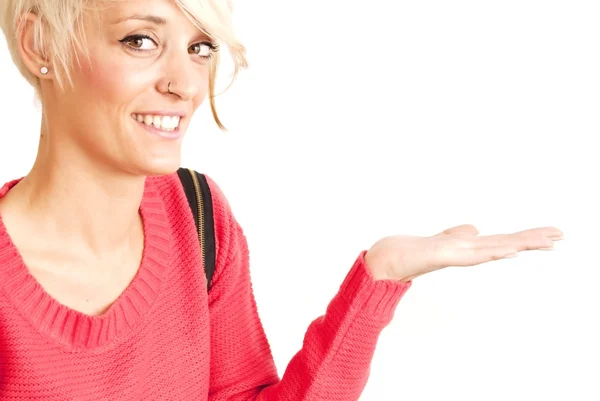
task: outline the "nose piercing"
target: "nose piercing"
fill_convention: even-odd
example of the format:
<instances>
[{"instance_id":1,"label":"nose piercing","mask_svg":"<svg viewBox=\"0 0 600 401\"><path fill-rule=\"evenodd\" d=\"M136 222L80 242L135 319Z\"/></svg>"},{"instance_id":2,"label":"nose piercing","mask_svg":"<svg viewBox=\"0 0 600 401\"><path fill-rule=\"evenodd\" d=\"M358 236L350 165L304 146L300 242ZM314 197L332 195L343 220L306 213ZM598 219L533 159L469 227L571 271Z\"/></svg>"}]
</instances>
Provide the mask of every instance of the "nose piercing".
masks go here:
<instances>
[{"instance_id":1,"label":"nose piercing","mask_svg":"<svg viewBox=\"0 0 600 401\"><path fill-rule=\"evenodd\" d=\"M169 82L168 85L168 92L169 94L173 94L173 91L172 93L170 88L171 86L171 82Z\"/></svg>"},{"instance_id":2,"label":"nose piercing","mask_svg":"<svg viewBox=\"0 0 600 401\"><path fill-rule=\"evenodd\" d=\"M41 67L40 72L44 75L46 75L48 72L49 71L47 67L46 66L42 66L44 67Z\"/></svg>"}]
</instances>

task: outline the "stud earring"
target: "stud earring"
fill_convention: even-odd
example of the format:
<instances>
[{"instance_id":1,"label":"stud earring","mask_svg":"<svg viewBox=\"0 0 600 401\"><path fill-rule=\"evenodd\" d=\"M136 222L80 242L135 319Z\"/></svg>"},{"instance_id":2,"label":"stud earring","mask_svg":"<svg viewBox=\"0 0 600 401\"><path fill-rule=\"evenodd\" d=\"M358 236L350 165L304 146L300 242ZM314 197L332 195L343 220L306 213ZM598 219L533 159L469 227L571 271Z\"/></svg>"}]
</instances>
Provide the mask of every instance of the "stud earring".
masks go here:
<instances>
[{"instance_id":1,"label":"stud earring","mask_svg":"<svg viewBox=\"0 0 600 401\"><path fill-rule=\"evenodd\" d=\"M40 72L44 75L46 75L49 71L47 67L46 66L42 66L44 67L41 67Z\"/></svg>"}]
</instances>

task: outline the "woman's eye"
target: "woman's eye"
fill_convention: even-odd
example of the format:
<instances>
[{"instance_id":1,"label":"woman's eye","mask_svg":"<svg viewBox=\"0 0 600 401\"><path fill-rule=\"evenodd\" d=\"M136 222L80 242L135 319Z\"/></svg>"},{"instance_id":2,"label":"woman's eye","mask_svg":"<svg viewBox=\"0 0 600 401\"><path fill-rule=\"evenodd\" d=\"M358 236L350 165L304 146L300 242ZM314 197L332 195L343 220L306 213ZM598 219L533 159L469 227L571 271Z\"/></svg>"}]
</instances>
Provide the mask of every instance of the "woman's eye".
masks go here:
<instances>
[{"instance_id":1,"label":"woman's eye","mask_svg":"<svg viewBox=\"0 0 600 401\"><path fill-rule=\"evenodd\" d=\"M141 35L137 35L133 36L130 36L120 41L135 50L152 50L156 47L156 43L150 37Z\"/></svg>"},{"instance_id":2,"label":"woman's eye","mask_svg":"<svg viewBox=\"0 0 600 401\"><path fill-rule=\"evenodd\" d=\"M203 43L197 43L193 45L189 48L189 53L197 55L203 58L209 58L211 55L214 48L214 45L213 45L209 43L201 42Z\"/></svg>"}]
</instances>

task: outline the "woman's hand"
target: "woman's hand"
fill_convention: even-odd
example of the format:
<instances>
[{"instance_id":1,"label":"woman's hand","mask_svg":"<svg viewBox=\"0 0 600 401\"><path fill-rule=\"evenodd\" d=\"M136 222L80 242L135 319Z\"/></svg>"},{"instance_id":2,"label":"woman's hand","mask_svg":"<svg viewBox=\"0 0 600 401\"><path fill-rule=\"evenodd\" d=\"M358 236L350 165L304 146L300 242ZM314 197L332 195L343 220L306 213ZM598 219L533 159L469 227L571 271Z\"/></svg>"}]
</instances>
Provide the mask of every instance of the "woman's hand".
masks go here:
<instances>
[{"instance_id":1,"label":"woman's hand","mask_svg":"<svg viewBox=\"0 0 600 401\"><path fill-rule=\"evenodd\" d=\"M478 236L478 231L473 225L460 225L446 230L432 237L400 236L385 237L375 243L365 256L365 261L373 276L377 280L397 280L403 282L409 281L421 275L450 266L471 266L494 260L515 256L520 251L542 249L547 250L553 248L553 242L562 239L562 232L558 229L553 227L537 228L510 234L503 234L487 236Z\"/></svg>"}]
</instances>

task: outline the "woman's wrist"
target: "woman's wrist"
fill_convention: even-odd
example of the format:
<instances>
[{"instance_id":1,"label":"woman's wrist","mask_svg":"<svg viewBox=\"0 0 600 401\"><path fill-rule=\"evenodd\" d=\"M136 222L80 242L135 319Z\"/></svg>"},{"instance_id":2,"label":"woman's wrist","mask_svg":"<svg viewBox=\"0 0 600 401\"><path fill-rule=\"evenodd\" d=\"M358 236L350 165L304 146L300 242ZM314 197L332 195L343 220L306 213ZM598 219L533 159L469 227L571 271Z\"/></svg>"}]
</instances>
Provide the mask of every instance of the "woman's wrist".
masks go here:
<instances>
[{"instance_id":1,"label":"woman's wrist","mask_svg":"<svg viewBox=\"0 0 600 401\"><path fill-rule=\"evenodd\" d=\"M375 249L372 249L367 251L364 258L367 269L375 281L386 280L390 280L400 282L406 282L410 280L402 278L397 278L393 277L389 274L390 270L390 261L388 257Z\"/></svg>"}]
</instances>

